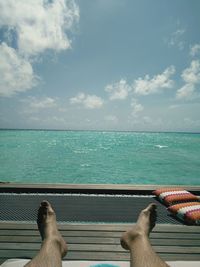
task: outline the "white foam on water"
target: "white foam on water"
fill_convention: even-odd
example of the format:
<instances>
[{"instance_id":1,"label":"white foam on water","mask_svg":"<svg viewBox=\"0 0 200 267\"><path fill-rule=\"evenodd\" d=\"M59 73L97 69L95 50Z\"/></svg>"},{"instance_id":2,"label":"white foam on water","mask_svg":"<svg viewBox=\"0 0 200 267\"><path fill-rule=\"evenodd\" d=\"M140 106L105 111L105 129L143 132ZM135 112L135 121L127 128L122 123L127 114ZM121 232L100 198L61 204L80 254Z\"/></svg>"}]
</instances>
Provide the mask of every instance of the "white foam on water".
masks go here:
<instances>
[{"instance_id":1,"label":"white foam on water","mask_svg":"<svg viewBox=\"0 0 200 267\"><path fill-rule=\"evenodd\" d=\"M162 148L167 148L169 146L163 145L156 145L154 146L161 149Z\"/></svg>"}]
</instances>

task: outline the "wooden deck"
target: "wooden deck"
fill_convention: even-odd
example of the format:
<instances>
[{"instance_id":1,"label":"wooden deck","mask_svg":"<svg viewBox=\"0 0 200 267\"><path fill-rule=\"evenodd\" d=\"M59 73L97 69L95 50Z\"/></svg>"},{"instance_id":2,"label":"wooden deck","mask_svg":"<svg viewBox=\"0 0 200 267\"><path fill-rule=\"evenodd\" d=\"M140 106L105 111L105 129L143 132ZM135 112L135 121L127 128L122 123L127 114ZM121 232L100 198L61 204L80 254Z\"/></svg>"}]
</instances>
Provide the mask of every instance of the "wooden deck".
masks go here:
<instances>
[{"instance_id":1,"label":"wooden deck","mask_svg":"<svg viewBox=\"0 0 200 267\"><path fill-rule=\"evenodd\" d=\"M130 227L130 225L120 224L83 224L60 224L59 227L63 236L67 242L69 250L65 260L100 260L129 261L129 253L121 248L120 243L120 237L123 232ZM200 227L191 226L165 225L157 225L151 235L151 242L154 248L164 260L182 260L186 261L193 260L200 261ZM36 224L18 223L10 223L0 223L0 263L9 258L31 258L36 254L40 247L41 241Z\"/></svg>"},{"instance_id":2,"label":"wooden deck","mask_svg":"<svg viewBox=\"0 0 200 267\"><path fill-rule=\"evenodd\" d=\"M122 233L130 227L130 224L88 224L66 223L64 224L59 224L59 228L68 245L69 250L65 260L104 260L129 261L129 253L121 248L120 243L120 237ZM152 244L154 248L164 260L171 261L169 260L200 261L200 227L196 226L191 226L164 224L157 224L150 236ZM36 224L17 222L10 222L0 222L0 264L7 259L12 258L31 258L39 251L41 240ZM109 191L109 193L117 192L128 193L136 191L140 193L149 192L153 189L158 188L158 186L141 186L139 187L123 185L108 186L68 185L43 185L24 185L0 184L0 192L15 192L40 191L56 192L60 191L67 192L94 192L105 193ZM199 194L200 187L183 187L189 190Z\"/></svg>"}]
</instances>

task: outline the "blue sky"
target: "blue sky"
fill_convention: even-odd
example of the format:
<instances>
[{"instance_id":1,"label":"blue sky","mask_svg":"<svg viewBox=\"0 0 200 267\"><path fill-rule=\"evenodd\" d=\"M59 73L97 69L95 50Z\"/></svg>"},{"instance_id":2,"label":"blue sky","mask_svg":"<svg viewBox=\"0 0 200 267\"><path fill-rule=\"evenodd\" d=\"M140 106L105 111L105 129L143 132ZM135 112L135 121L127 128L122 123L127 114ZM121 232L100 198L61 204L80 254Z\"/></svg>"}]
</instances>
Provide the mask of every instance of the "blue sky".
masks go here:
<instances>
[{"instance_id":1,"label":"blue sky","mask_svg":"<svg viewBox=\"0 0 200 267\"><path fill-rule=\"evenodd\" d=\"M100 130L157 131L183 131L200 132L200 18L199 14L200 6L200 0L177 0L171 1L163 0L46 0L0 0L0 128L51 129Z\"/></svg>"}]
</instances>

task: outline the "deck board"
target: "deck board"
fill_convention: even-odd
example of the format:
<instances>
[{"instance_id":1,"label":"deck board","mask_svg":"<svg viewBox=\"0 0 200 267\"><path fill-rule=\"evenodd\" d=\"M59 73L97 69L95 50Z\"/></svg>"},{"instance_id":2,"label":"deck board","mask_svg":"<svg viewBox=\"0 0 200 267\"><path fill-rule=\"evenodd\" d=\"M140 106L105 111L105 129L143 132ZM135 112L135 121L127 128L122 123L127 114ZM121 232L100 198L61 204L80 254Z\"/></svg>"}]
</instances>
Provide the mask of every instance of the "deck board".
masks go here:
<instances>
[{"instance_id":1,"label":"deck board","mask_svg":"<svg viewBox=\"0 0 200 267\"><path fill-rule=\"evenodd\" d=\"M64 238L68 243L69 251L65 259L72 260L129 260L129 253L121 248L120 243L120 235L131 226L128 224L59 224L59 228ZM158 224L150 235L151 242L154 248L164 260L200 260L200 227L193 226L167 225ZM7 222L0 222L0 263L9 258L17 257L26 258L31 258L36 254L40 247L40 238L36 224Z\"/></svg>"}]
</instances>

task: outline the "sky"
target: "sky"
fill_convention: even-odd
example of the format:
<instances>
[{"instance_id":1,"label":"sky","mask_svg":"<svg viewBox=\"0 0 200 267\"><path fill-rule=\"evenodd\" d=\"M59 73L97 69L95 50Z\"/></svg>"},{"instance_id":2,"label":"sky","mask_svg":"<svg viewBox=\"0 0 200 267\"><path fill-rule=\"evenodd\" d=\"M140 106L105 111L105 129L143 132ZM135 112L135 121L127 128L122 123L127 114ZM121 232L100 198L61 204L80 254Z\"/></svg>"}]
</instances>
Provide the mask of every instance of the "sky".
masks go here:
<instances>
[{"instance_id":1,"label":"sky","mask_svg":"<svg viewBox=\"0 0 200 267\"><path fill-rule=\"evenodd\" d=\"M200 132L200 0L62 0L0 0L0 128L33 129L100 130L133 131L171 131Z\"/></svg>"}]
</instances>

